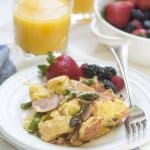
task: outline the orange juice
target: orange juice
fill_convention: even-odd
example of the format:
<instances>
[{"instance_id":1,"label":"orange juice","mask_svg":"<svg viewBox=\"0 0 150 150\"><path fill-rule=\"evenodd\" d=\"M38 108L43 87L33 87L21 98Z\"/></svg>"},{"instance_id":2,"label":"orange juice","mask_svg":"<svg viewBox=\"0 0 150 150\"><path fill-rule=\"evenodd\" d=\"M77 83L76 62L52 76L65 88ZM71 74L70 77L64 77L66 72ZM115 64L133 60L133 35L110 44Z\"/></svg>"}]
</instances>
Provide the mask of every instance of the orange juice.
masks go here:
<instances>
[{"instance_id":1,"label":"orange juice","mask_svg":"<svg viewBox=\"0 0 150 150\"><path fill-rule=\"evenodd\" d=\"M69 0L20 0L16 5L15 9L14 10L14 18L15 34L16 42L21 48L27 52L35 54L45 54L49 51L63 50L65 48L67 41L70 23L71 9L69 5Z\"/></svg>"},{"instance_id":2,"label":"orange juice","mask_svg":"<svg viewBox=\"0 0 150 150\"><path fill-rule=\"evenodd\" d=\"M93 6L94 0L74 0L74 8L73 12L76 13L91 13L93 10Z\"/></svg>"}]
</instances>

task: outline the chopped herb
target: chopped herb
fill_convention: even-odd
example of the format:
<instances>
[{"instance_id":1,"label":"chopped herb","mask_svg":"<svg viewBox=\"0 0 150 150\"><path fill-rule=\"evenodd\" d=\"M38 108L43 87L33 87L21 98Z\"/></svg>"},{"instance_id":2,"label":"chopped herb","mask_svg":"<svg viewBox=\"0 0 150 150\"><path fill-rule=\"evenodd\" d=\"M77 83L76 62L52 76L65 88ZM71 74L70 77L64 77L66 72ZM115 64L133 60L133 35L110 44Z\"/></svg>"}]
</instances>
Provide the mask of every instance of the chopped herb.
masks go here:
<instances>
[{"instance_id":1,"label":"chopped herb","mask_svg":"<svg viewBox=\"0 0 150 150\"><path fill-rule=\"evenodd\" d=\"M69 101L77 97L77 92L75 91L71 91L69 95L67 97L67 101Z\"/></svg>"},{"instance_id":2,"label":"chopped herb","mask_svg":"<svg viewBox=\"0 0 150 150\"><path fill-rule=\"evenodd\" d=\"M94 79L86 79L81 82L87 85L90 86L94 84Z\"/></svg>"},{"instance_id":3,"label":"chopped herb","mask_svg":"<svg viewBox=\"0 0 150 150\"><path fill-rule=\"evenodd\" d=\"M42 76L45 76L47 71L48 67L47 65L38 65L38 67L39 71Z\"/></svg>"},{"instance_id":4,"label":"chopped herb","mask_svg":"<svg viewBox=\"0 0 150 150\"><path fill-rule=\"evenodd\" d=\"M66 89L65 95L69 95L71 92L69 89Z\"/></svg>"},{"instance_id":5,"label":"chopped herb","mask_svg":"<svg viewBox=\"0 0 150 150\"><path fill-rule=\"evenodd\" d=\"M31 108L32 106L32 101L24 103L21 104L21 108L25 110Z\"/></svg>"}]
</instances>

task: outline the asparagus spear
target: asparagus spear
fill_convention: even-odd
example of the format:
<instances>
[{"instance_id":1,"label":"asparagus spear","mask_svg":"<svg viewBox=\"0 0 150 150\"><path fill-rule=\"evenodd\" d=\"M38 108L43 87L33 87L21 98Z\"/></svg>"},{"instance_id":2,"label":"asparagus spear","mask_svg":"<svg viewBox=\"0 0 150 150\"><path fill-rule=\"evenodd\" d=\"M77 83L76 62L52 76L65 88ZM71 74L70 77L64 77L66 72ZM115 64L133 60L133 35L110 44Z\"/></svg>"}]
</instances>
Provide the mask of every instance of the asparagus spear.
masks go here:
<instances>
[{"instance_id":1,"label":"asparagus spear","mask_svg":"<svg viewBox=\"0 0 150 150\"><path fill-rule=\"evenodd\" d=\"M94 84L94 79L84 79L82 82L82 83L87 85L90 86Z\"/></svg>"},{"instance_id":2,"label":"asparagus spear","mask_svg":"<svg viewBox=\"0 0 150 150\"><path fill-rule=\"evenodd\" d=\"M40 122L41 118L37 117L34 117L31 122L28 128L28 132L33 133L38 129L38 123Z\"/></svg>"},{"instance_id":3,"label":"asparagus spear","mask_svg":"<svg viewBox=\"0 0 150 150\"><path fill-rule=\"evenodd\" d=\"M25 110L31 108L32 106L32 101L30 102L22 103L21 106L21 108Z\"/></svg>"},{"instance_id":4,"label":"asparagus spear","mask_svg":"<svg viewBox=\"0 0 150 150\"><path fill-rule=\"evenodd\" d=\"M95 100L99 98L99 93L93 92L88 92L84 93L81 93L78 97L82 99L87 101L91 101Z\"/></svg>"},{"instance_id":5,"label":"asparagus spear","mask_svg":"<svg viewBox=\"0 0 150 150\"><path fill-rule=\"evenodd\" d=\"M70 123L70 127L74 127L80 123L82 118L82 114L86 111L89 106L89 103L84 103L84 104L81 108L79 112L78 113L77 112L75 116L71 118Z\"/></svg>"},{"instance_id":6,"label":"asparagus spear","mask_svg":"<svg viewBox=\"0 0 150 150\"><path fill-rule=\"evenodd\" d=\"M41 119L44 114L45 113L41 113L37 112L34 116L28 128L28 132L31 133L35 133L38 129L38 125L41 120Z\"/></svg>"}]
</instances>

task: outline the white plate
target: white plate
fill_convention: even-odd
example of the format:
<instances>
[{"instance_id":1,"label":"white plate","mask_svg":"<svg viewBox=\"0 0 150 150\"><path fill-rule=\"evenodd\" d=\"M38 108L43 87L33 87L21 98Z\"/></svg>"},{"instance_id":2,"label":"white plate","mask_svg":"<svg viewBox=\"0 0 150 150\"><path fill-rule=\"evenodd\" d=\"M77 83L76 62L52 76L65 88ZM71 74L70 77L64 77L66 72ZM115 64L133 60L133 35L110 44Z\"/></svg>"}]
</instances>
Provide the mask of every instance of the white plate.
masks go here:
<instances>
[{"instance_id":1,"label":"white plate","mask_svg":"<svg viewBox=\"0 0 150 150\"><path fill-rule=\"evenodd\" d=\"M29 99L28 92L29 85L26 83L37 83L41 82L41 81L38 75L38 71L36 67L32 66L31 68L28 68L16 74L10 78L1 86L0 93L1 100L0 111L0 130L6 137L10 142L18 146L28 150L58 150L64 148L70 150L76 149L80 150L89 149L96 150L103 149L101 150L109 149L107 150L113 149L117 150L118 149L128 149L136 147L141 145L150 140L150 130L148 130L150 127L149 119L150 121L150 113L149 109L150 105L150 97L148 93L150 89L147 85L147 80L146 80L133 71L129 72L130 81L130 85L132 90L134 100L136 104L137 104L145 110L148 120L148 125L145 136L139 140L131 142L128 141L126 137L126 133L123 125L115 129L107 135L100 138L82 146L83 147L77 148L70 147L64 146L58 146L46 143L34 136L29 134L23 129L22 125L23 121L23 117L26 113L20 109L20 104L21 102ZM97 60L80 59L84 62L101 64L102 65L108 65L108 63Z\"/></svg>"}]
</instances>

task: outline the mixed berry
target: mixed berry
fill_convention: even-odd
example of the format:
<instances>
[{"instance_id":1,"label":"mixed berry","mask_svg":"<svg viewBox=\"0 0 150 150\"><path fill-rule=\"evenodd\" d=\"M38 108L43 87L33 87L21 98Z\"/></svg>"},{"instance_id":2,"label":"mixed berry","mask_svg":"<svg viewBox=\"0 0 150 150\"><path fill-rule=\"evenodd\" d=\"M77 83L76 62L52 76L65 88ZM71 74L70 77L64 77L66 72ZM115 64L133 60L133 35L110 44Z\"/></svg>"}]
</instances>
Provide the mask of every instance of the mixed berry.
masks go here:
<instances>
[{"instance_id":1,"label":"mixed berry","mask_svg":"<svg viewBox=\"0 0 150 150\"><path fill-rule=\"evenodd\" d=\"M108 89L110 89L111 88L115 93L122 90L124 87L124 83L123 79L119 76L117 76L117 72L116 69L111 66L107 66L103 67L98 65L92 64L93 65L84 64L82 65L81 66L81 67L83 71L83 76L87 78L92 78L96 76L99 81L103 83L105 88Z\"/></svg>"},{"instance_id":2,"label":"mixed berry","mask_svg":"<svg viewBox=\"0 0 150 150\"><path fill-rule=\"evenodd\" d=\"M114 26L128 33L139 36L144 37L150 38L150 0L118 0L120 1L116 1L108 3L105 8L105 17L108 22Z\"/></svg>"},{"instance_id":3,"label":"mixed berry","mask_svg":"<svg viewBox=\"0 0 150 150\"><path fill-rule=\"evenodd\" d=\"M54 53L49 53L48 55L47 62L48 60L48 65L39 65L38 68L39 68L42 75L47 77L48 80L58 76L65 75L66 75L71 79L75 80L79 80L80 78L81 77L89 79L95 78L96 77L100 83L102 83L105 89L111 89L116 93L120 91L124 88L124 83L123 79L119 76L117 76L117 72L116 69L111 66L107 66L103 67L95 64L83 64L79 66L76 62L72 57L65 55L63 55L56 57L52 54Z\"/></svg>"}]
</instances>

